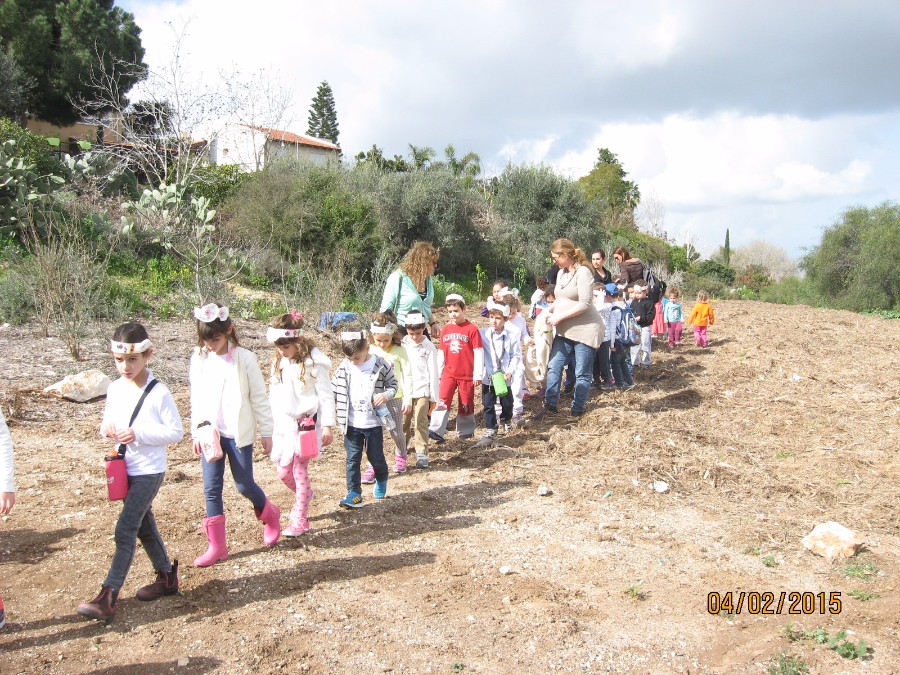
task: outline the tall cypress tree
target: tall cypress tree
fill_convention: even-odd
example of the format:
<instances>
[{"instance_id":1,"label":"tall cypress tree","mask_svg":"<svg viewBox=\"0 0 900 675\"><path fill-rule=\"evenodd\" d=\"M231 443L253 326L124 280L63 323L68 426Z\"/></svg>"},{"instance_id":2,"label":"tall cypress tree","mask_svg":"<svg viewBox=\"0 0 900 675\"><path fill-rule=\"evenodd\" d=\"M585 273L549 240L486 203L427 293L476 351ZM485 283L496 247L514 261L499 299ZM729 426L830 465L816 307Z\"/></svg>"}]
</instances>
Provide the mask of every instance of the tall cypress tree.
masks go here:
<instances>
[{"instance_id":1,"label":"tall cypress tree","mask_svg":"<svg viewBox=\"0 0 900 675\"><path fill-rule=\"evenodd\" d=\"M314 137L328 140L335 144L338 144L339 131L333 91L327 81L323 81L319 86L310 106L307 134Z\"/></svg>"},{"instance_id":2,"label":"tall cypress tree","mask_svg":"<svg viewBox=\"0 0 900 675\"><path fill-rule=\"evenodd\" d=\"M730 245L730 230L726 227L726 233L725 242L723 250L723 261L726 266L730 266L730 252L731 254Z\"/></svg>"}]
</instances>

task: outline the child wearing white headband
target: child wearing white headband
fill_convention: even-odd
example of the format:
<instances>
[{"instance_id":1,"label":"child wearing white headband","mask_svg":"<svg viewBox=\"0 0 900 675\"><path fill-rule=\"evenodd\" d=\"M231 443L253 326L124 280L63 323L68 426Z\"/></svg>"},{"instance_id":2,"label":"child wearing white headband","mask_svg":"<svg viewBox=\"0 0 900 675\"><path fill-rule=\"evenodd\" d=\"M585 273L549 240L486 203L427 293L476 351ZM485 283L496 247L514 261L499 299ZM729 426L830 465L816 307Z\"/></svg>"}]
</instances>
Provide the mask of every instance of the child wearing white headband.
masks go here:
<instances>
[{"instance_id":1,"label":"child wearing white headband","mask_svg":"<svg viewBox=\"0 0 900 675\"><path fill-rule=\"evenodd\" d=\"M137 599L147 601L178 592L177 560L171 562L157 526L151 505L163 482L167 465L166 445L179 442L184 436L181 419L169 389L157 380L147 366L154 351L145 327L138 323L125 323L115 330L110 348L120 377L108 389L100 434L124 450L124 458L129 488L115 528L115 551L109 571L98 595L90 601L79 605L77 611L82 615L107 622L112 620L117 610L117 599L130 568L139 538L157 573L156 581L137 590ZM131 421L138 404L146 392L136 417Z\"/></svg>"},{"instance_id":2,"label":"child wearing white headband","mask_svg":"<svg viewBox=\"0 0 900 675\"><path fill-rule=\"evenodd\" d=\"M227 459L238 492L252 503L257 519L263 523L263 544L274 547L280 536L280 511L266 496L255 480L253 474L253 447L258 431L264 451L271 455L274 423L264 380L255 353L241 347L228 308L216 303L211 303L193 310L197 321L198 345L192 354L189 373L191 390L191 424L194 454L201 459L204 488L206 515L202 523L208 539L208 550L194 561L195 566L209 566L228 558L223 494L225 465ZM211 426L218 437L224 457L209 460L203 451L198 430L202 426Z\"/></svg>"},{"instance_id":3,"label":"child wearing white headband","mask_svg":"<svg viewBox=\"0 0 900 675\"><path fill-rule=\"evenodd\" d=\"M401 345L401 335L399 331L396 318L391 310L374 313L369 333L370 351L392 364L398 385L395 395L386 403L394 421L394 426L389 432L395 446L395 472L399 474L405 473L407 469L407 443L403 428L404 416L412 412L412 400L411 396L412 380L409 361L405 350ZM362 484L371 484L375 482L374 470L369 463L362 476Z\"/></svg>"},{"instance_id":4,"label":"child wearing white headband","mask_svg":"<svg viewBox=\"0 0 900 675\"><path fill-rule=\"evenodd\" d=\"M334 397L330 379L331 360L303 333L304 319L298 310L291 311L273 318L267 330L267 341L274 343L275 351L270 371L270 387L269 398L274 420L273 450L271 455L279 478L295 495L295 502L290 514L289 525L282 531L282 535L288 537L300 536L310 529L308 510L313 494L308 469L310 458L302 457L297 444L301 421L311 418L315 421L316 439L320 447L332 444L335 419Z\"/></svg>"}]
</instances>

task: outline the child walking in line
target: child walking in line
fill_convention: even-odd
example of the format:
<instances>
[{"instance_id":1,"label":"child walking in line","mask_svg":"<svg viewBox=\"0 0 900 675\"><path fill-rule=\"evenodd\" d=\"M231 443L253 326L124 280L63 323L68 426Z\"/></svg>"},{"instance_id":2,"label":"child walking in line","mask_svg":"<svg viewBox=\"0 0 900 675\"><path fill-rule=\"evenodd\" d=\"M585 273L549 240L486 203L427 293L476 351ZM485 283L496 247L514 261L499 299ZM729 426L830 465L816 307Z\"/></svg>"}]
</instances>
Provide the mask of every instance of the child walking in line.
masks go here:
<instances>
[{"instance_id":1,"label":"child walking in line","mask_svg":"<svg viewBox=\"0 0 900 675\"><path fill-rule=\"evenodd\" d=\"M488 317L488 310L487 303L492 300L497 303L502 302L505 292L512 292L507 282L501 279L497 279L492 286L492 295L487 298L485 302L485 306L480 310L479 315L483 317Z\"/></svg>"},{"instance_id":2,"label":"child walking in line","mask_svg":"<svg viewBox=\"0 0 900 675\"><path fill-rule=\"evenodd\" d=\"M389 310L383 313L379 312L375 313L370 327L370 352L385 359L393 366L398 385L395 395L388 401L387 406L393 418L394 426L388 431L396 447L394 471L399 474L407 471L407 443L404 431L404 416L412 413L412 400L411 396L412 384L409 362L406 351L401 345L402 337L398 329L393 313ZM373 484L375 480L374 469L368 464L362 476L362 484Z\"/></svg>"},{"instance_id":3,"label":"child walking in line","mask_svg":"<svg viewBox=\"0 0 900 675\"><path fill-rule=\"evenodd\" d=\"M668 345L670 349L681 344L683 325L683 312L680 300L680 291L676 288L672 288L669 292L669 299L664 310L665 320L668 330Z\"/></svg>"},{"instance_id":4,"label":"child walking in line","mask_svg":"<svg viewBox=\"0 0 900 675\"><path fill-rule=\"evenodd\" d=\"M290 312L273 318L267 331L267 341L274 343L275 352L270 371L270 384L269 399L274 421L271 459L275 465L278 477L295 495L295 501L290 513L289 524L282 532L282 536L291 537L300 536L310 529L308 518L308 506L314 494L308 472L310 457L301 456L300 427L304 420L314 419L317 444L324 448L332 443L335 420L334 397L330 379L331 360L307 337L303 335L304 319L296 309Z\"/></svg>"},{"instance_id":5,"label":"child walking in line","mask_svg":"<svg viewBox=\"0 0 900 675\"><path fill-rule=\"evenodd\" d=\"M635 283L630 297L632 297L631 307L637 322L641 329L641 344L631 347L631 356L633 366L649 367L651 363L652 341L652 326L655 316L655 305L648 296L646 287Z\"/></svg>"},{"instance_id":6,"label":"child walking in line","mask_svg":"<svg viewBox=\"0 0 900 675\"><path fill-rule=\"evenodd\" d=\"M541 312L549 306L546 300L546 291L550 284L544 276L537 276L535 279L536 291L531 295L529 316L533 321Z\"/></svg>"},{"instance_id":7,"label":"child walking in line","mask_svg":"<svg viewBox=\"0 0 900 675\"><path fill-rule=\"evenodd\" d=\"M617 388L622 389L634 386L633 373L631 365L630 347L626 346L622 340L622 322L626 312L626 304L622 298L621 291L616 284L607 284L606 290L607 297L611 300L610 317L607 334L610 341L610 362L611 374Z\"/></svg>"},{"instance_id":8,"label":"child walking in line","mask_svg":"<svg viewBox=\"0 0 900 675\"><path fill-rule=\"evenodd\" d=\"M440 374L438 363L438 353L432 342L425 338L426 320L422 312L414 311L407 315L407 334L401 342L407 353L411 380L410 390L411 414L405 414L403 428L407 443L412 445L416 454L416 468L421 469L429 468L428 451L428 415L431 404L437 404Z\"/></svg>"},{"instance_id":9,"label":"child walking in line","mask_svg":"<svg viewBox=\"0 0 900 675\"><path fill-rule=\"evenodd\" d=\"M171 394L166 386L155 379L148 366L153 350L147 331L140 323L121 324L114 333L110 348L120 377L108 389L100 434L118 445L118 454L123 454L128 481L128 490L115 529L115 551L110 569L98 595L90 601L78 606L77 611L84 616L108 622L116 615L118 596L130 568L139 538L157 573L156 581L137 590L137 600L149 601L178 592L178 560L171 561L157 527L151 505L163 482L167 464L166 445L180 441L184 435L181 419Z\"/></svg>"},{"instance_id":10,"label":"child walking in line","mask_svg":"<svg viewBox=\"0 0 900 675\"><path fill-rule=\"evenodd\" d=\"M201 458L206 514L203 523L208 542L208 550L193 561L196 566L205 567L227 559L226 526L223 497L225 464L227 459L238 492L252 503L257 519L263 523L263 541L266 546L275 546L280 536L280 509L270 502L253 478L253 445L258 429L264 451L271 456L274 422L265 383L255 353L241 347L228 308L218 304L211 303L194 309L198 335L198 344L191 357L189 374L191 393L191 423L194 455ZM203 444L221 446L222 455L217 459L208 459Z\"/></svg>"},{"instance_id":11,"label":"child walking in line","mask_svg":"<svg viewBox=\"0 0 900 675\"><path fill-rule=\"evenodd\" d=\"M13 448L11 436L4 416L0 408L0 516L4 516L10 513L15 504L16 499ZM0 597L0 630L5 626L6 615L2 597Z\"/></svg>"},{"instance_id":12,"label":"child walking in line","mask_svg":"<svg viewBox=\"0 0 900 675\"><path fill-rule=\"evenodd\" d=\"M507 320L510 314L510 307L508 303L499 304L488 301L490 327L480 330L484 349L484 375L482 379L482 401L484 409L484 422L486 429L484 436L476 443L474 447L487 447L495 441L498 429L498 424L495 406L499 401L501 408L500 421L503 425L504 431L508 432L513 413L513 392L511 386L514 379L521 371L521 340L518 331L509 327Z\"/></svg>"},{"instance_id":13,"label":"child walking in line","mask_svg":"<svg viewBox=\"0 0 900 675\"><path fill-rule=\"evenodd\" d=\"M610 314L612 306L613 298L609 293L608 284L595 282L594 304L599 313L605 327L604 338L597 350L593 366L593 379L592 386L596 388L607 389L611 388L610 350L611 328Z\"/></svg>"},{"instance_id":14,"label":"child walking in line","mask_svg":"<svg viewBox=\"0 0 900 675\"><path fill-rule=\"evenodd\" d=\"M555 334L554 328L546 324L547 313L541 311L535 319L532 342L525 351L524 362L524 367L527 383L536 389L535 396L543 397L552 342ZM544 293L545 309L551 307L555 299L555 289L554 285L546 284Z\"/></svg>"},{"instance_id":15,"label":"child walking in line","mask_svg":"<svg viewBox=\"0 0 900 675\"><path fill-rule=\"evenodd\" d=\"M336 418L343 432L346 455L346 478L347 494L338 504L344 508L360 508L363 504L361 489L361 462L364 451L374 471L375 477L374 498L380 500L386 497L388 478L388 469L383 450L383 426L390 429L395 422L386 404L394 397L398 386L392 365L382 357L371 354L366 332L362 329L341 332L341 348L346 358L340 364L332 380L336 404Z\"/></svg>"},{"instance_id":16,"label":"child walking in line","mask_svg":"<svg viewBox=\"0 0 900 675\"><path fill-rule=\"evenodd\" d=\"M515 290L506 289L503 293L503 304L509 307L509 316L506 322L506 327L517 333L520 346L519 363L510 383L513 396L513 424L518 427L524 426L524 400L527 387L522 359L522 355L532 341L532 337L529 331L526 320L522 314L520 301Z\"/></svg>"},{"instance_id":17,"label":"child walking in line","mask_svg":"<svg viewBox=\"0 0 900 675\"><path fill-rule=\"evenodd\" d=\"M440 443L444 441L454 394L458 391L457 434L460 439L473 438L475 430L474 405L474 384L482 380L484 365L483 345L480 333L476 326L465 318L465 299L460 294L448 294L445 301L450 321L442 330L440 336L440 348L444 357L439 390L439 401L433 413L429 429L429 438Z\"/></svg>"},{"instance_id":18,"label":"child walking in line","mask_svg":"<svg viewBox=\"0 0 900 675\"><path fill-rule=\"evenodd\" d=\"M698 291L697 301L693 308L688 320L688 324L694 325L694 335L697 346L705 348L708 347L708 339L707 328L715 323L715 318L713 308L708 302L708 293L704 290Z\"/></svg>"}]
</instances>

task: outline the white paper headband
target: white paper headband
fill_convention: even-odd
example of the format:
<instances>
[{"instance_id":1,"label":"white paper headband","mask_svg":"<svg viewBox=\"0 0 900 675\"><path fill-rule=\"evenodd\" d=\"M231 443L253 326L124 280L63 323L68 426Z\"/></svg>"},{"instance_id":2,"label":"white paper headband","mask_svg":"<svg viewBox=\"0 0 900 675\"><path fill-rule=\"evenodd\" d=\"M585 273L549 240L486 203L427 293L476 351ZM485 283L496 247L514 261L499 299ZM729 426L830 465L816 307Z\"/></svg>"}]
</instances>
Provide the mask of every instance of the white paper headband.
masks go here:
<instances>
[{"instance_id":1,"label":"white paper headband","mask_svg":"<svg viewBox=\"0 0 900 675\"><path fill-rule=\"evenodd\" d=\"M511 296L517 298L519 297L519 289L515 288L511 289L506 287L500 291L500 296L504 297Z\"/></svg>"},{"instance_id":2,"label":"white paper headband","mask_svg":"<svg viewBox=\"0 0 900 675\"><path fill-rule=\"evenodd\" d=\"M361 331L345 332L341 332L340 335L342 341L352 341L356 340L365 339L367 335L366 331L362 330Z\"/></svg>"},{"instance_id":3,"label":"white paper headband","mask_svg":"<svg viewBox=\"0 0 900 675\"><path fill-rule=\"evenodd\" d=\"M280 329L272 327L268 327L267 330L266 337L268 341L273 343L281 339L288 339L300 337L302 334L302 329Z\"/></svg>"},{"instance_id":4,"label":"white paper headband","mask_svg":"<svg viewBox=\"0 0 900 675\"><path fill-rule=\"evenodd\" d=\"M446 295L445 302L457 301L465 304L465 301L462 295L454 293Z\"/></svg>"},{"instance_id":5,"label":"white paper headband","mask_svg":"<svg viewBox=\"0 0 900 675\"><path fill-rule=\"evenodd\" d=\"M413 325L411 326L423 325L427 322L423 314L419 310L414 310L406 314L405 321L407 326Z\"/></svg>"},{"instance_id":6,"label":"white paper headband","mask_svg":"<svg viewBox=\"0 0 900 675\"><path fill-rule=\"evenodd\" d=\"M502 313L504 317L508 318L510 314L510 307L507 305L502 303L498 303L493 300L493 298L489 298L487 303L487 307L488 311L498 311Z\"/></svg>"},{"instance_id":7,"label":"white paper headband","mask_svg":"<svg viewBox=\"0 0 900 675\"><path fill-rule=\"evenodd\" d=\"M115 354L125 354L143 353L152 347L151 339L146 339L139 343L131 343L111 341L111 351Z\"/></svg>"},{"instance_id":8,"label":"white paper headband","mask_svg":"<svg viewBox=\"0 0 900 675\"><path fill-rule=\"evenodd\" d=\"M372 323L370 327L370 332L374 334L380 334L393 335L397 330L397 326L392 323L388 323L384 326L378 326Z\"/></svg>"},{"instance_id":9,"label":"white paper headband","mask_svg":"<svg viewBox=\"0 0 900 675\"><path fill-rule=\"evenodd\" d=\"M218 307L214 302L200 307L195 307L193 311L194 318L204 323L209 323L217 319L224 321L228 319L229 315L229 311L228 307Z\"/></svg>"}]
</instances>

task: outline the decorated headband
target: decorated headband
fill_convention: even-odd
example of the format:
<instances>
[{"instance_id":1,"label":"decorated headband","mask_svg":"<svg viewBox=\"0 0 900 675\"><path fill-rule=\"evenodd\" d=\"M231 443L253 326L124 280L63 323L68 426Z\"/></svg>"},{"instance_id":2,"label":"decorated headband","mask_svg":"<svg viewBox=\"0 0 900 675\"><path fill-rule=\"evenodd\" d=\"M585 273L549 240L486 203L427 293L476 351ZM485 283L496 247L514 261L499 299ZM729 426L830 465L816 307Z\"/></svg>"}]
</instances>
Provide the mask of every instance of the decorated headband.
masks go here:
<instances>
[{"instance_id":1,"label":"decorated headband","mask_svg":"<svg viewBox=\"0 0 900 675\"><path fill-rule=\"evenodd\" d=\"M508 297L510 296L515 298L519 298L519 289L515 288L511 289L506 286L500 293L501 297Z\"/></svg>"},{"instance_id":2,"label":"decorated headband","mask_svg":"<svg viewBox=\"0 0 900 675\"><path fill-rule=\"evenodd\" d=\"M367 339L367 333L364 329L359 331L345 332L341 332L340 335L342 341L351 341L363 339Z\"/></svg>"},{"instance_id":3,"label":"decorated headband","mask_svg":"<svg viewBox=\"0 0 900 675\"><path fill-rule=\"evenodd\" d=\"M302 329L279 329L270 326L267 329L266 337L269 342L275 342L281 339L288 339L297 338L302 335Z\"/></svg>"},{"instance_id":4,"label":"decorated headband","mask_svg":"<svg viewBox=\"0 0 900 675\"><path fill-rule=\"evenodd\" d=\"M489 298L487 303L487 307L488 311L498 311L502 313L504 317L508 318L510 314L510 307L503 303L498 303L493 300L493 298Z\"/></svg>"},{"instance_id":5,"label":"decorated headband","mask_svg":"<svg viewBox=\"0 0 900 675\"><path fill-rule=\"evenodd\" d=\"M384 326L379 326L373 323L370 327L370 332L374 334L380 334L393 335L397 330L397 326L394 324L389 322Z\"/></svg>"},{"instance_id":6,"label":"decorated headband","mask_svg":"<svg viewBox=\"0 0 900 675\"><path fill-rule=\"evenodd\" d=\"M454 293L446 295L445 302L457 301L461 302L465 305L465 301L462 295Z\"/></svg>"},{"instance_id":7,"label":"decorated headband","mask_svg":"<svg viewBox=\"0 0 900 675\"><path fill-rule=\"evenodd\" d=\"M407 313L405 318L407 326L414 326L423 325L427 322L424 316L419 310L415 310Z\"/></svg>"},{"instance_id":8,"label":"decorated headband","mask_svg":"<svg viewBox=\"0 0 900 675\"><path fill-rule=\"evenodd\" d=\"M111 351L115 354L123 354L125 355L145 352L152 347L151 339L146 339L139 343L132 343L111 341Z\"/></svg>"},{"instance_id":9,"label":"decorated headband","mask_svg":"<svg viewBox=\"0 0 900 675\"><path fill-rule=\"evenodd\" d=\"M218 307L215 303L210 303L201 307L195 307L193 311L194 318L204 323L209 323L217 319L224 321L228 319L229 315L229 311L228 307Z\"/></svg>"}]
</instances>

